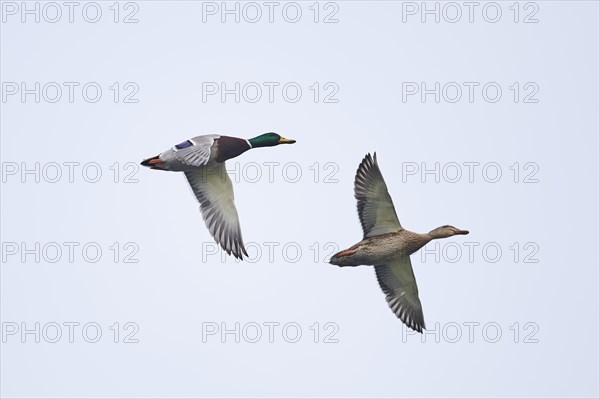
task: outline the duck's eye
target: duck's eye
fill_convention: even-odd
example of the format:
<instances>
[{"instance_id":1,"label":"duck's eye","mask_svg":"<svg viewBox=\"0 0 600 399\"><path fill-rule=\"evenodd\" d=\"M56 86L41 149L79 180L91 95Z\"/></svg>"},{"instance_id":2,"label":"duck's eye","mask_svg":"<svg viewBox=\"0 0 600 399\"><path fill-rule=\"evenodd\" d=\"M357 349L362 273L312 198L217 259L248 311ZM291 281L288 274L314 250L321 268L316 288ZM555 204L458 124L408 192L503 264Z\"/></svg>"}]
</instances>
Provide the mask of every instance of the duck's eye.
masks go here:
<instances>
[{"instance_id":1,"label":"duck's eye","mask_svg":"<svg viewBox=\"0 0 600 399\"><path fill-rule=\"evenodd\" d=\"M192 146L194 144L189 140L187 140L179 144L175 145L175 148L179 150Z\"/></svg>"}]
</instances>

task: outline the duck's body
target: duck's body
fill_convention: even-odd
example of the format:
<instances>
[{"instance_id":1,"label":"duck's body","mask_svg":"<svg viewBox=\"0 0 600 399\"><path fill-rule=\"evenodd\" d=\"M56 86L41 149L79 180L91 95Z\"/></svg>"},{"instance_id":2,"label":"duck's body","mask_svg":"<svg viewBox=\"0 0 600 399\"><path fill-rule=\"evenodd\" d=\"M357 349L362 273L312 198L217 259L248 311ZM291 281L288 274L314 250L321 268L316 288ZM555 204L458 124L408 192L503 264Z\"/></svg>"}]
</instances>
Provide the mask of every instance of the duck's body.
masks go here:
<instances>
[{"instance_id":1,"label":"duck's body","mask_svg":"<svg viewBox=\"0 0 600 399\"><path fill-rule=\"evenodd\" d=\"M200 136L194 137L172 147L155 157L144 160L142 165L151 167L153 169L172 171L192 171L196 169L221 163L236 157L253 148L249 140L233 137L214 134Z\"/></svg>"},{"instance_id":2,"label":"duck's body","mask_svg":"<svg viewBox=\"0 0 600 399\"><path fill-rule=\"evenodd\" d=\"M406 257L417 251L431 240L427 235L405 230L366 238L344 251L340 252L330 259L333 265L344 266L376 265L385 263L391 259Z\"/></svg>"},{"instance_id":3,"label":"duck's body","mask_svg":"<svg viewBox=\"0 0 600 399\"><path fill-rule=\"evenodd\" d=\"M409 257L433 239L443 238L458 234L468 234L467 230L460 230L451 226L442 226L425 234L421 234L406 230L400 225L395 209L377 162L377 158L367 154L359 166L355 179L355 193L359 217L364 233L363 240L351 247L334 255L329 263L339 266L349 266L370 265L375 266L376 276L381 288L385 293L388 304L398 318L411 328L419 332L426 328L416 282Z\"/></svg>"},{"instance_id":4,"label":"duck's body","mask_svg":"<svg viewBox=\"0 0 600 399\"><path fill-rule=\"evenodd\" d=\"M225 168L225 161L236 157L253 148L273 146L281 144L290 144L296 141L283 138L275 133L267 133L249 140L233 137L214 134L199 136L187 140L168 149L156 156L142 161L141 165L159 170L180 172L184 173L200 205L201 211L206 224L211 234L226 252L242 260L242 255L248 256L243 243L237 211L235 207L232 183Z\"/></svg>"}]
</instances>

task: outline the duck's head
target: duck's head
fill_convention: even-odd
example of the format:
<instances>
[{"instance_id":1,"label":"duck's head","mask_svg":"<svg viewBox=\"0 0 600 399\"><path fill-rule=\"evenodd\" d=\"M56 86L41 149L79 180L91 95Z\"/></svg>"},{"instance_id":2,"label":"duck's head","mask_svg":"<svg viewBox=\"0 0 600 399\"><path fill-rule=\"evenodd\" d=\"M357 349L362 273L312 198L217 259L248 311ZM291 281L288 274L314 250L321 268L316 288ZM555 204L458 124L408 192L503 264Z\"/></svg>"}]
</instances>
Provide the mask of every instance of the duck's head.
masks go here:
<instances>
[{"instance_id":1,"label":"duck's head","mask_svg":"<svg viewBox=\"0 0 600 399\"><path fill-rule=\"evenodd\" d=\"M269 132L248 140L253 148L264 147L276 146L280 144L292 144L296 142L295 140L291 139L287 139L283 137L276 133Z\"/></svg>"},{"instance_id":2,"label":"duck's head","mask_svg":"<svg viewBox=\"0 0 600 399\"><path fill-rule=\"evenodd\" d=\"M445 225L437 228L433 230L428 233L433 239L437 239L450 237L456 235L464 235L469 234L469 230L462 230L450 225Z\"/></svg>"}]
</instances>

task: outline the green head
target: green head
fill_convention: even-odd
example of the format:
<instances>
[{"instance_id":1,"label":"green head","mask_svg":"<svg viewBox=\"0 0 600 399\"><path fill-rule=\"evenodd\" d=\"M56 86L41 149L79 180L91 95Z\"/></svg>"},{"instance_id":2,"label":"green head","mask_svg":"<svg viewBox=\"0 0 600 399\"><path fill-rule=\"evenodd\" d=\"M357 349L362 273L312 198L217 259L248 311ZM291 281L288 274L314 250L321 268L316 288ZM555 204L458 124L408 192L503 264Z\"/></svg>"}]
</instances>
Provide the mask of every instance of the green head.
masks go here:
<instances>
[{"instance_id":1,"label":"green head","mask_svg":"<svg viewBox=\"0 0 600 399\"><path fill-rule=\"evenodd\" d=\"M271 133L266 133L256 137L248 140L253 148L275 146L281 144L292 144L296 142L295 140L283 138L279 134L270 132Z\"/></svg>"}]
</instances>

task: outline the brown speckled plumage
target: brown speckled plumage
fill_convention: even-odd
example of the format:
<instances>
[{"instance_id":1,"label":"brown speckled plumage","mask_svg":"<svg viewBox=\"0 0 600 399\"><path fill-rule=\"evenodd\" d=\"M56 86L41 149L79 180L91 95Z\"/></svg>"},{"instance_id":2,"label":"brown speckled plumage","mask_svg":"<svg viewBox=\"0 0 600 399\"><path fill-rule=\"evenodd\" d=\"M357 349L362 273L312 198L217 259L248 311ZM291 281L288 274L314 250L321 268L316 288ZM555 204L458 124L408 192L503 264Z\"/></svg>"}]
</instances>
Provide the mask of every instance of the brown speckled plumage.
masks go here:
<instances>
[{"instance_id":1,"label":"brown speckled plumage","mask_svg":"<svg viewBox=\"0 0 600 399\"><path fill-rule=\"evenodd\" d=\"M345 251L356 250L355 253L341 257L333 257L330 263L341 266L377 265L385 263L392 259L409 256L428 243L431 239L428 235L416 233L404 229L400 231L366 238Z\"/></svg>"},{"instance_id":2,"label":"brown speckled plumage","mask_svg":"<svg viewBox=\"0 0 600 399\"><path fill-rule=\"evenodd\" d=\"M417 251L433 239L449 237L455 234L467 234L467 231L457 229L451 226L442 226L424 235L403 229L398 220L395 209L377 162L377 158L367 154L359 166L355 179L355 195L359 217L364 235L363 240L351 247L334 255L329 262L334 265L345 266L374 265L378 282L386 297L388 304L397 317L401 319L407 326L419 332L425 328L425 324L417 286L409 256Z\"/></svg>"}]
</instances>

